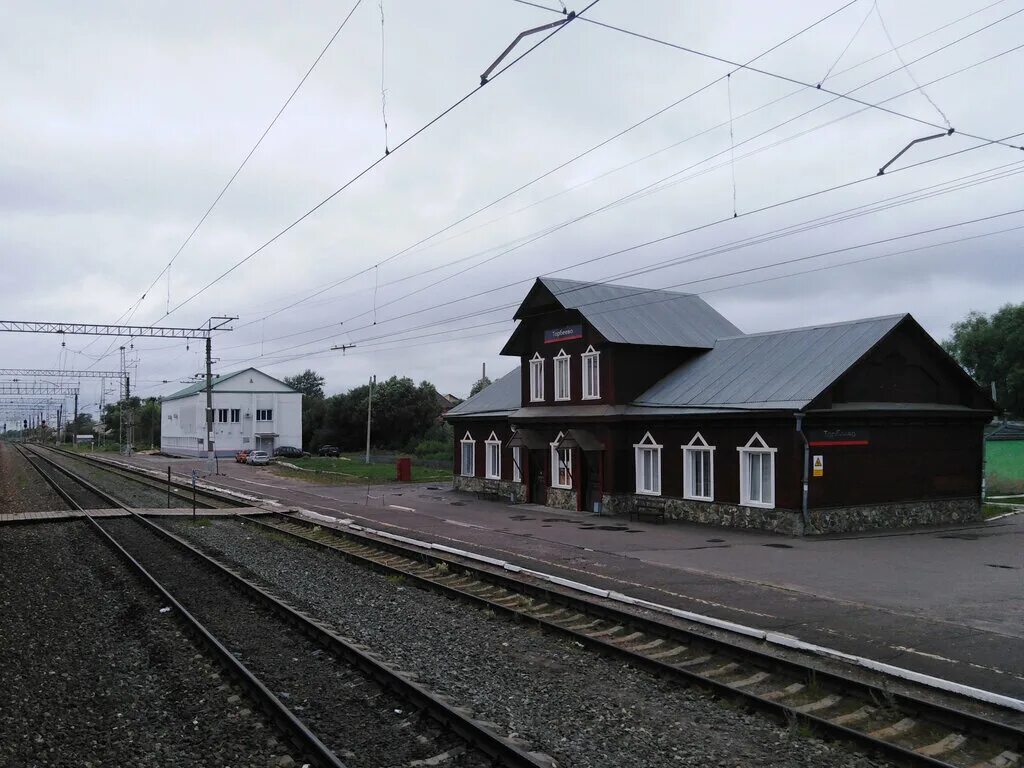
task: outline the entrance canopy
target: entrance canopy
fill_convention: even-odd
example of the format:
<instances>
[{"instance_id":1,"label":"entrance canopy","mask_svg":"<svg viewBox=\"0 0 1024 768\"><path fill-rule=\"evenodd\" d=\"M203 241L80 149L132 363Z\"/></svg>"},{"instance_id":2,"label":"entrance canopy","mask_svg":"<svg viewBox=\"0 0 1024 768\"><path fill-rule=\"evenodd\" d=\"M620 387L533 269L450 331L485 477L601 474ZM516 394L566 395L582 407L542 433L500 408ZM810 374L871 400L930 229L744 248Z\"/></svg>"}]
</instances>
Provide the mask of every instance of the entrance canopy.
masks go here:
<instances>
[{"instance_id":1,"label":"entrance canopy","mask_svg":"<svg viewBox=\"0 0 1024 768\"><path fill-rule=\"evenodd\" d=\"M589 431L581 429L570 429L564 434L562 439L557 446L560 448L580 448L585 451L604 451L604 445L600 440Z\"/></svg>"},{"instance_id":2,"label":"entrance canopy","mask_svg":"<svg viewBox=\"0 0 1024 768\"><path fill-rule=\"evenodd\" d=\"M548 441L537 432L533 430L525 429L517 429L508 442L508 447L523 447L533 450L544 450L548 449L549 445Z\"/></svg>"}]
</instances>

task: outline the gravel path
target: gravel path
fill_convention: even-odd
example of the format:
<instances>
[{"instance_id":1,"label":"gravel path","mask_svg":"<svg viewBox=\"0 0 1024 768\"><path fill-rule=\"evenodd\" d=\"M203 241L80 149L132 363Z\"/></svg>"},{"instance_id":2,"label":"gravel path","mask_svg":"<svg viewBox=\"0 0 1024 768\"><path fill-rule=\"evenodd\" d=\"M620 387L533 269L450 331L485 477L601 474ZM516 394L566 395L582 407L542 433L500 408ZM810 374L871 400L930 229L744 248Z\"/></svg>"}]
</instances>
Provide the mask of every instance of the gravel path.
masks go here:
<instances>
[{"instance_id":1,"label":"gravel path","mask_svg":"<svg viewBox=\"0 0 1024 768\"><path fill-rule=\"evenodd\" d=\"M145 768L228 766L240 768L277 766L288 750L276 729L258 714L254 703L221 680L218 667L197 649L170 613L160 613L161 604L82 522L0 527L0 751L0 765L20 768L126 766Z\"/></svg>"},{"instance_id":2,"label":"gravel path","mask_svg":"<svg viewBox=\"0 0 1024 768\"><path fill-rule=\"evenodd\" d=\"M383 690L363 673L336 658L254 598L226 583L219 571L132 519L105 519L101 523L238 658L273 691L351 768L389 768L414 764L413 760L427 760L462 749L462 741L410 708L401 698ZM437 763L447 768L462 766L481 768L489 764L484 756L470 750Z\"/></svg>"},{"instance_id":3,"label":"gravel path","mask_svg":"<svg viewBox=\"0 0 1024 768\"><path fill-rule=\"evenodd\" d=\"M17 513L66 510L67 505L45 482L12 445L0 441L0 513Z\"/></svg>"},{"instance_id":4,"label":"gravel path","mask_svg":"<svg viewBox=\"0 0 1024 768\"><path fill-rule=\"evenodd\" d=\"M336 627L340 633L361 642L413 673L430 689L447 694L482 719L496 722L501 730L519 734L538 749L554 756L562 767L597 768L691 766L868 767L888 764L853 753L840 746L792 733L759 716L745 713L698 691L685 689L615 660L586 651L572 641L503 619L434 593L423 591L350 563L338 556L234 520L218 520L203 528L176 521L163 523L249 571L288 599Z\"/></svg>"}]
</instances>

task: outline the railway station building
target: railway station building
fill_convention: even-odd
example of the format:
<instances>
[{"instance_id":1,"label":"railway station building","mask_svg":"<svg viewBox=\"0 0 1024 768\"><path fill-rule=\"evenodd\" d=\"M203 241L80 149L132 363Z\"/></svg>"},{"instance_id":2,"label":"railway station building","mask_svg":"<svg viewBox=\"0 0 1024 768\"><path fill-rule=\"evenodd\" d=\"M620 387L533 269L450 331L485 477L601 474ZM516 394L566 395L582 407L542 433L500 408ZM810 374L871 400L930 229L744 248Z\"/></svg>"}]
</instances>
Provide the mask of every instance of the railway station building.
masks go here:
<instances>
[{"instance_id":1,"label":"railway station building","mask_svg":"<svg viewBox=\"0 0 1024 768\"><path fill-rule=\"evenodd\" d=\"M519 323L501 353L519 358L520 366L445 414L454 429L454 487L562 509L624 515L633 512L707 524L799 534L843 532L978 520L981 514L984 427L996 409L990 398L908 313L746 335L696 295L538 277L514 316Z\"/></svg>"},{"instance_id":2,"label":"railway station building","mask_svg":"<svg viewBox=\"0 0 1024 768\"><path fill-rule=\"evenodd\" d=\"M288 446L302 449L302 425L301 394L281 381L254 368L215 376L212 383L213 424L215 452L218 457L233 456L242 449L273 451L275 447ZM206 457L206 382L202 380L161 399L161 451L172 456L191 457Z\"/></svg>"}]
</instances>

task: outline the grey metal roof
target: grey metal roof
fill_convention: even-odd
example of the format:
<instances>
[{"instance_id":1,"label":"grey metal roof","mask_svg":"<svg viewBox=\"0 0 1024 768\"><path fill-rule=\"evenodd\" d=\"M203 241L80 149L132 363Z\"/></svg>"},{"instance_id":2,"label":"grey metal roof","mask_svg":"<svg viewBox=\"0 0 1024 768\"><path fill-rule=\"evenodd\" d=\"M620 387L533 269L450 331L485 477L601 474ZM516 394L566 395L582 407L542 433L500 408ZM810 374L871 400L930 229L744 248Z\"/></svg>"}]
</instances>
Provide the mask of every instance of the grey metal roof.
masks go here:
<instances>
[{"instance_id":1,"label":"grey metal roof","mask_svg":"<svg viewBox=\"0 0 1024 768\"><path fill-rule=\"evenodd\" d=\"M839 377L908 315L897 315L780 331L720 338L711 350L680 366L638 397L633 404L641 406L779 408L791 409L804 407Z\"/></svg>"},{"instance_id":2,"label":"grey metal roof","mask_svg":"<svg viewBox=\"0 0 1024 768\"><path fill-rule=\"evenodd\" d=\"M162 398L163 402L174 400L189 396L199 392L204 391L206 386L205 376L195 383ZM270 376L254 368L251 367L233 372L222 374L214 374L212 384L213 389L228 380L248 371L253 370L276 381L284 386L288 386L283 381Z\"/></svg>"},{"instance_id":3,"label":"grey metal roof","mask_svg":"<svg viewBox=\"0 0 1024 768\"><path fill-rule=\"evenodd\" d=\"M718 338L742 334L740 330L697 295L627 286L542 277L537 280L547 288L566 309L577 309L604 338L613 343L703 348L711 349Z\"/></svg>"},{"instance_id":4,"label":"grey metal roof","mask_svg":"<svg viewBox=\"0 0 1024 768\"><path fill-rule=\"evenodd\" d=\"M452 408L443 415L447 418L454 417L465 417L481 415L494 415L509 414L520 407L522 398L521 393L520 366L518 366L511 371L495 381L475 395Z\"/></svg>"}]
</instances>

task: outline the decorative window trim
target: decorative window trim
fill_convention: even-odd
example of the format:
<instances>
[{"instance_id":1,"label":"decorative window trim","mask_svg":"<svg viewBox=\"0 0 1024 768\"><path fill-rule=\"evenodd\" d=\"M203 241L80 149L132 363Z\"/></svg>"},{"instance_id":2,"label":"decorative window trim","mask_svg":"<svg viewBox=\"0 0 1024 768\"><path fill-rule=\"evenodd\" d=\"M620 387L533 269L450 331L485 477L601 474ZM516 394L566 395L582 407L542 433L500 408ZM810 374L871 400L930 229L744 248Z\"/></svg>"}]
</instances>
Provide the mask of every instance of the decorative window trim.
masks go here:
<instances>
[{"instance_id":1,"label":"decorative window trim","mask_svg":"<svg viewBox=\"0 0 1024 768\"><path fill-rule=\"evenodd\" d=\"M544 402L544 358L537 352L530 361L530 402ZM539 369L539 375L535 372Z\"/></svg>"},{"instance_id":2,"label":"decorative window trim","mask_svg":"<svg viewBox=\"0 0 1024 768\"><path fill-rule=\"evenodd\" d=\"M475 477L475 441L468 430L460 442L460 448L461 452L460 459L460 475L464 477ZM467 471L466 461L465 463L467 445L471 447L470 453L471 461Z\"/></svg>"},{"instance_id":3,"label":"decorative window trim","mask_svg":"<svg viewBox=\"0 0 1024 768\"><path fill-rule=\"evenodd\" d=\"M736 449L740 455L739 467L740 477L740 504L746 506L770 509L774 509L776 505L775 460L776 448L769 447L759 433L755 432L745 445ZM757 454L769 456L770 464L770 491L771 503L750 499L750 479L749 474L746 470L747 463L746 454Z\"/></svg>"},{"instance_id":4,"label":"decorative window trim","mask_svg":"<svg viewBox=\"0 0 1024 768\"><path fill-rule=\"evenodd\" d=\"M564 433L560 432L554 441L550 444L551 450L551 455L550 460L552 472L550 486L554 488L569 490L573 489L573 456L572 449L566 448L559 448L558 445L564 437ZM560 484L560 463L564 463L569 479L569 484ZM565 462L560 462L560 451L565 451L569 460Z\"/></svg>"},{"instance_id":5,"label":"decorative window trim","mask_svg":"<svg viewBox=\"0 0 1024 768\"><path fill-rule=\"evenodd\" d=\"M698 430L688 443L681 446L683 453L683 495L685 499L710 502L714 500L714 460L716 447L708 444ZM692 485L692 473L690 457L691 453L706 453L710 454L708 484L709 494L705 496L696 495L690 492Z\"/></svg>"},{"instance_id":6,"label":"decorative window trim","mask_svg":"<svg viewBox=\"0 0 1024 768\"><path fill-rule=\"evenodd\" d=\"M556 401L562 402L571 400L571 356L566 353L564 349L560 349L558 354L553 357L553 369L554 377L553 381L554 399ZM559 396L559 367L564 367L566 375L565 380L566 387L563 396Z\"/></svg>"},{"instance_id":7,"label":"decorative window trim","mask_svg":"<svg viewBox=\"0 0 1024 768\"><path fill-rule=\"evenodd\" d=\"M634 444L635 464L635 493L639 495L660 496L662 485L662 465L661 461L663 445L657 444L649 430L638 444ZM650 453L654 458L652 469L657 471L652 471L652 488L642 488L641 481L643 476L642 463L642 456L646 453Z\"/></svg>"},{"instance_id":8,"label":"decorative window trim","mask_svg":"<svg viewBox=\"0 0 1024 768\"><path fill-rule=\"evenodd\" d=\"M512 480L519 483L523 482L522 463L522 450L520 446L515 446L511 448L512 454Z\"/></svg>"},{"instance_id":9,"label":"decorative window trim","mask_svg":"<svg viewBox=\"0 0 1024 768\"><path fill-rule=\"evenodd\" d=\"M501 479L501 442L493 431L485 442L485 477L488 479ZM496 463L496 467L491 465Z\"/></svg>"},{"instance_id":10,"label":"decorative window trim","mask_svg":"<svg viewBox=\"0 0 1024 768\"><path fill-rule=\"evenodd\" d=\"M596 399L600 399L600 352L595 350L591 344L581 356L582 399L587 400ZM590 380L588 376L588 363L593 359L595 368L594 382L594 390L588 393L588 387Z\"/></svg>"}]
</instances>

